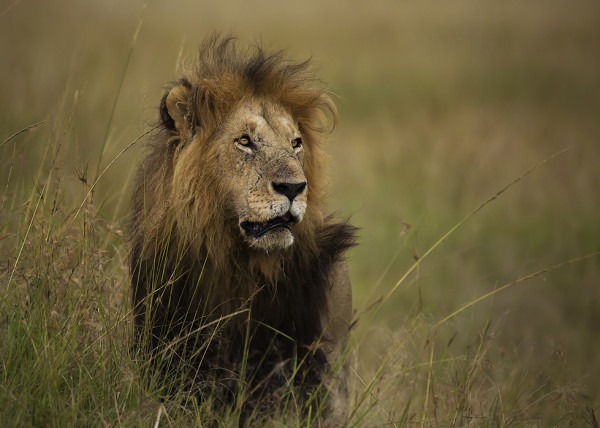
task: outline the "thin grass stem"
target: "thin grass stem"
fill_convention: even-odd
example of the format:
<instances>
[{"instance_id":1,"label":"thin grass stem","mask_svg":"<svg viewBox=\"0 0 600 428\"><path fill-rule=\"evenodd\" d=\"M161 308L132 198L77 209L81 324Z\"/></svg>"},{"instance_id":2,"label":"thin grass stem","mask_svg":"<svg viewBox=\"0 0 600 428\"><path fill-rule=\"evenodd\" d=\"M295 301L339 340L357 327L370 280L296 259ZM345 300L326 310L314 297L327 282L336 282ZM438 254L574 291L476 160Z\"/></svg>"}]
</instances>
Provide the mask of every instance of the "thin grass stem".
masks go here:
<instances>
[{"instance_id":1,"label":"thin grass stem","mask_svg":"<svg viewBox=\"0 0 600 428\"><path fill-rule=\"evenodd\" d=\"M509 189L521 181L540 167L560 155L573 148L569 147L560 150L539 162L527 170L518 177L507 184L487 199L459 221L431 246L423 254L405 273L395 284L374 309L373 316L377 313L380 308L395 292L400 285L403 284L407 277L420 266L423 261L449 237L481 210L499 197Z\"/></svg>"}]
</instances>

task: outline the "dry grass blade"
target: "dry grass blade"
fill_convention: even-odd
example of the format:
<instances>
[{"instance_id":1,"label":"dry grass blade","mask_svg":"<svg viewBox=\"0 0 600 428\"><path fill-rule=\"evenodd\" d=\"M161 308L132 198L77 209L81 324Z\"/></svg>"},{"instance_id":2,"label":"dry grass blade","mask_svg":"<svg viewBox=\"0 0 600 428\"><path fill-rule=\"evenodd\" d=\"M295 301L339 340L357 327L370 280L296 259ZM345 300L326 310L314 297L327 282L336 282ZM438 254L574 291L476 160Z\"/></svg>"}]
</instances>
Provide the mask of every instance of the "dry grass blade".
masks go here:
<instances>
[{"instance_id":1,"label":"dry grass blade","mask_svg":"<svg viewBox=\"0 0 600 428\"><path fill-rule=\"evenodd\" d=\"M379 364L369 383L365 381L363 376L353 367L350 368L351 373L360 383L363 389L357 396L347 421L353 421L353 426L362 426L366 423L362 420L376 407L384 414L387 419L387 423L392 426L396 427L399 425L391 419L392 412L387 408L382 401L382 397L375 389L379 386L393 364L393 360L397 360L400 349L399 344L390 348ZM366 404L366 399L371 399L371 403ZM367 409L362 409L366 405Z\"/></svg>"},{"instance_id":2,"label":"dry grass blade","mask_svg":"<svg viewBox=\"0 0 600 428\"><path fill-rule=\"evenodd\" d=\"M145 6L144 6L137 26L131 41L128 54L115 97L113 103L104 137L102 143L97 166L96 180L99 178L98 171L100 171L101 162L105 152L107 143L114 117L117 105L130 64L137 41L140 32L144 21Z\"/></svg>"},{"instance_id":3,"label":"dry grass blade","mask_svg":"<svg viewBox=\"0 0 600 428\"><path fill-rule=\"evenodd\" d=\"M596 252L587 255L568 260L558 264L540 270L519 278L516 280L501 286L488 293L487 293L472 301L467 303L438 322L434 326L434 330L449 320L470 307L506 289L534 278L542 276L555 270L580 261L597 256L600 256L600 252Z\"/></svg>"},{"instance_id":4,"label":"dry grass blade","mask_svg":"<svg viewBox=\"0 0 600 428\"><path fill-rule=\"evenodd\" d=\"M434 343L433 341L429 341L429 345L431 345L429 359L428 367L429 367L427 378L427 382L426 386L425 397L423 405L423 409L421 421L421 427L427 426L426 425L427 409L429 404L429 400L432 382L433 372Z\"/></svg>"},{"instance_id":5,"label":"dry grass blade","mask_svg":"<svg viewBox=\"0 0 600 428\"><path fill-rule=\"evenodd\" d=\"M158 128L158 126L156 126L142 134L135 139L119 152L100 173L94 181L90 187L86 195L74 214L73 219L77 218L79 214L84 206L86 202L90 197L94 190L97 184L102 177L119 158L129 149L140 140Z\"/></svg>"},{"instance_id":6,"label":"dry grass blade","mask_svg":"<svg viewBox=\"0 0 600 428\"><path fill-rule=\"evenodd\" d=\"M160 425L161 420L161 416L164 414L166 415L167 413L165 408L164 405L161 405L158 410L154 426L154 428L158 428Z\"/></svg>"},{"instance_id":7,"label":"dry grass blade","mask_svg":"<svg viewBox=\"0 0 600 428\"><path fill-rule=\"evenodd\" d=\"M43 120L27 126L16 132L9 137L0 144L0 148L1 148L9 142L21 134L26 132L42 124L48 122L45 120Z\"/></svg>"},{"instance_id":8,"label":"dry grass blade","mask_svg":"<svg viewBox=\"0 0 600 428\"><path fill-rule=\"evenodd\" d=\"M8 289L9 290L19 263L29 235L32 229L35 219L35 217L42 201L42 195L44 194L48 181L46 181L40 193L40 197L37 198L37 201L30 219L27 226L24 237L19 248L12 270L7 282L6 289L8 293Z\"/></svg>"},{"instance_id":9,"label":"dry grass blade","mask_svg":"<svg viewBox=\"0 0 600 428\"><path fill-rule=\"evenodd\" d=\"M14 7L23 0L16 0L0 13L0 17L2 17L6 14Z\"/></svg>"},{"instance_id":10,"label":"dry grass blade","mask_svg":"<svg viewBox=\"0 0 600 428\"><path fill-rule=\"evenodd\" d=\"M375 308L373 315L377 313L379 309L394 293L397 289L416 268L437 248L450 236L486 206L495 200L509 189L539 168L551 160L571 149L573 147L569 147L561 150L544 159L533 166L518 177L507 184L478 206L457 223L450 229L430 247L424 253L405 273L396 283Z\"/></svg>"}]
</instances>

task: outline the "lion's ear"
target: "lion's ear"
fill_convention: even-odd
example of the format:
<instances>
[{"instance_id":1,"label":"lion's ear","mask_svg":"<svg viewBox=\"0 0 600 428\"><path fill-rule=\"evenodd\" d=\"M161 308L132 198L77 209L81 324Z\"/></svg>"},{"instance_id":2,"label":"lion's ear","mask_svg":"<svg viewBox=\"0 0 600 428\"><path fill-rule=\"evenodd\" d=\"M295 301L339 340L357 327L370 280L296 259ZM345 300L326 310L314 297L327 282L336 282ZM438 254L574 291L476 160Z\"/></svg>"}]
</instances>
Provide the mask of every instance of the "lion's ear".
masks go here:
<instances>
[{"instance_id":1,"label":"lion's ear","mask_svg":"<svg viewBox=\"0 0 600 428\"><path fill-rule=\"evenodd\" d=\"M194 122L192 118L193 113L190 101L190 90L187 84L178 84L170 89L163 97L161 101L160 111L161 121L166 128L177 132L182 137L192 133L193 131L191 128Z\"/></svg>"}]
</instances>

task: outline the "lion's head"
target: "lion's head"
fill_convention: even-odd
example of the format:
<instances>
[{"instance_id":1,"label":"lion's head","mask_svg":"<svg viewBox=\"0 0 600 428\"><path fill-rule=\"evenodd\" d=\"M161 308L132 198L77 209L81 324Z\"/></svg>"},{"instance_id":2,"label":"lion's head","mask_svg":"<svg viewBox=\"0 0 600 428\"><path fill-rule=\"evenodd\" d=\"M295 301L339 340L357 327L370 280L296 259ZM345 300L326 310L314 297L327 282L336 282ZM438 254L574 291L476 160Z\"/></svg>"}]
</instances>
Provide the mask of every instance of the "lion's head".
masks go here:
<instances>
[{"instance_id":1,"label":"lion's head","mask_svg":"<svg viewBox=\"0 0 600 428\"><path fill-rule=\"evenodd\" d=\"M214 157L215 166L222 184L220 188L225 212L219 213L238 226L240 235L251 247L268 251L286 248L294 242L294 225L301 222L307 208L307 196L310 191L304 167L305 150L300 126L283 106L275 101L255 96L232 108L219 130L207 141L202 141L198 134L186 143L176 160L173 181L177 197L184 201L191 201L198 190L189 181L188 170L204 164L200 157L208 154ZM167 97L167 106L172 106L168 114L176 117L178 113L172 91ZM200 145L211 145L210 150Z\"/></svg>"},{"instance_id":2,"label":"lion's head","mask_svg":"<svg viewBox=\"0 0 600 428\"><path fill-rule=\"evenodd\" d=\"M170 218L181 239L192 247L202 244L211 252L217 248L230 250L242 241L251 249L268 253L288 248L298 239L310 237L311 222L321 219L322 182L321 171L321 135L336 118L335 106L328 95L311 75L307 63L294 64L286 60L281 53L267 55L258 47L250 56L239 53L232 40L211 38L200 49L199 61L185 73L185 77L170 86L164 96L161 105L161 120L164 133L169 134L166 143L169 164L163 167L164 174L170 174L170 188L156 191L169 194L170 208L162 215Z\"/></svg>"}]
</instances>

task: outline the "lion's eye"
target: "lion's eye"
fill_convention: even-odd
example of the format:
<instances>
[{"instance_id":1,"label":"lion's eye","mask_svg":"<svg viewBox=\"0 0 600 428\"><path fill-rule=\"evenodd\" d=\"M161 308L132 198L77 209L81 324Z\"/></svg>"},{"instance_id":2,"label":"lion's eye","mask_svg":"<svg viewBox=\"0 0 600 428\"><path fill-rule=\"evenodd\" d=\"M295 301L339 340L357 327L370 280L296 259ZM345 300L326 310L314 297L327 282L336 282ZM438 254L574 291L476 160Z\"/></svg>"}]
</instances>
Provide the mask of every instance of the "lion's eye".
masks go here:
<instances>
[{"instance_id":1,"label":"lion's eye","mask_svg":"<svg viewBox=\"0 0 600 428\"><path fill-rule=\"evenodd\" d=\"M240 149L248 153L250 153L256 150L256 147L254 143L251 139L247 134L243 134L238 138L234 140L235 145Z\"/></svg>"},{"instance_id":2,"label":"lion's eye","mask_svg":"<svg viewBox=\"0 0 600 428\"><path fill-rule=\"evenodd\" d=\"M238 138L236 142L241 145L245 147L247 147L251 146L252 142L249 136L247 135L243 135L239 138Z\"/></svg>"},{"instance_id":3,"label":"lion's eye","mask_svg":"<svg viewBox=\"0 0 600 428\"><path fill-rule=\"evenodd\" d=\"M292 140L292 146L294 149L298 149L298 148L302 147L302 139L299 137Z\"/></svg>"}]
</instances>

